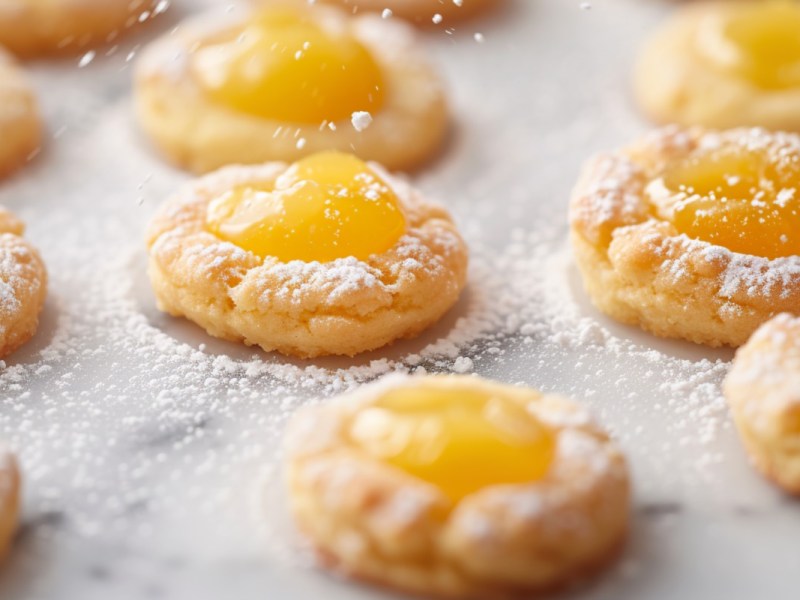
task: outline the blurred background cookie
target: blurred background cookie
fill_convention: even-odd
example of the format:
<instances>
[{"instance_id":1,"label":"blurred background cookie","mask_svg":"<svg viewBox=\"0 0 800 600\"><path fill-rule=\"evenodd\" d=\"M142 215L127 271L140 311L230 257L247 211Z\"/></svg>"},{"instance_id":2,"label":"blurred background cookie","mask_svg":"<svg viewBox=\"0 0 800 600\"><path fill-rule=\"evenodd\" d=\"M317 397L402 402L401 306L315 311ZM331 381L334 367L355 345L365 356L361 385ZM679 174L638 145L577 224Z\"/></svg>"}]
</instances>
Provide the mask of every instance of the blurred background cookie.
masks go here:
<instances>
[{"instance_id":1,"label":"blurred background cookie","mask_svg":"<svg viewBox=\"0 0 800 600\"><path fill-rule=\"evenodd\" d=\"M713 0L683 5L652 38L643 49L634 74L635 95L643 111L659 122L722 128L742 126L759 126L781 130L800 131L800 4L794 0L734 1Z\"/></svg>"},{"instance_id":2,"label":"blurred background cookie","mask_svg":"<svg viewBox=\"0 0 800 600\"><path fill-rule=\"evenodd\" d=\"M22 58L75 52L113 42L167 8L169 3L157 0L3 0L0 4L0 44Z\"/></svg>"},{"instance_id":3,"label":"blurred background cookie","mask_svg":"<svg viewBox=\"0 0 800 600\"><path fill-rule=\"evenodd\" d=\"M413 29L401 21L388 21L369 14L354 17L332 7L279 4L253 13L230 15L221 19L215 14L187 22L146 49L138 65L135 86L137 115L144 130L169 160L189 170L202 173L230 164L252 164L274 160L293 161L322 150L353 152L364 160L375 160L391 170L406 170L423 165L439 150L450 125L442 80L429 62Z\"/></svg>"},{"instance_id":4,"label":"blurred background cookie","mask_svg":"<svg viewBox=\"0 0 800 600\"><path fill-rule=\"evenodd\" d=\"M0 48L0 177L6 175L28 161L31 156L40 146L42 135L42 128L37 101L34 92L21 69L11 57Z\"/></svg>"}]
</instances>

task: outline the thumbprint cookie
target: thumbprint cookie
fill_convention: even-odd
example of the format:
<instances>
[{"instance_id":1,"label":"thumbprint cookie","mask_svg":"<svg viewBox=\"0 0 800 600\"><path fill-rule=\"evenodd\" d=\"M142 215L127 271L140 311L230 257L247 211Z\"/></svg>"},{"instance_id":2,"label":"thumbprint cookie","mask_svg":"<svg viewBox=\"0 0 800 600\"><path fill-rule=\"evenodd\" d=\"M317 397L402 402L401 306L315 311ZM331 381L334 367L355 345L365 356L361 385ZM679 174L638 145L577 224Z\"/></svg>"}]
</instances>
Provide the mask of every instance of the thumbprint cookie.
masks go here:
<instances>
[{"instance_id":1,"label":"thumbprint cookie","mask_svg":"<svg viewBox=\"0 0 800 600\"><path fill-rule=\"evenodd\" d=\"M679 338L712 346L744 344L757 327L781 311L800 313L800 135L768 132L760 129L737 129L722 131L670 128L656 132L624 149L596 157L587 164L574 191L570 211L572 247L588 293L598 308L621 322L638 325L659 336Z\"/></svg>"},{"instance_id":2,"label":"thumbprint cookie","mask_svg":"<svg viewBox=\"0 0 800 600\"><path fill-rule=\"evenodd\" d=\"M227 19L205 17L185 24L147 49L138 65L135 89L137 114L145 131L170 160L194 172L205 172L230 164L255 164L270 161L295 161L322 150L351 151L364 160L375 160L390 169L409 169L420 165L439 149L448 128L448 115L442 83L422 53L419 41L409 25L366 14L354 18L333 7L281 4L250 13L230 15Z\"/></svg>"},{"instance_id":3,"label":"thumbprint cookie","mask_svg":"<svg viewBox=\"0 0 800 600\"><path fill-rule=\"evenodd\" d=\"M733 1L688 3L656 34L645 48L634 74L635 93L641 107L657 121L720 128L756 126L779 130L800 131L800 2L795 0Z\"/></svg>"},{"instance_id":4,"label":"thumbprint cookie","mask_svg":"<svg viewBox=\"0 0 800 600\"><path fill-rule=\"evenodd\" d=\"M724 383L724 391L732 412L738 431L755 466L769 478L791 493L800 495L800 319L784 312L761 326L746 344L738 350L732 367Z\"/></svg>"},{"instance_id":5,"label":"thumbprint cookie","mask_svg":"<svg viewBox=\"0 0 800 600\"><path fill-rule=\"evenodd\" d=\"M623 454L580 405L561 397L466 376L390 377L330 402L301 411L290 424L287 436L287 484L290 506L300 530L310 538L323 561L345 574L409 592L452 598L504 597L552 588L588 574L613 559L624 540L629 522L629 477Z\"/></svg>"},{"instance_id":6,"label":"thumbprint cookie","mask_svg":"<svg viewBox=\"0 0 800 600\"><path fill-rule=\"evenodd\" d=\"M148 228L149 273L160 308L173 315L184 316L206 329L211 335L305 358L326 355L352 355L388 344L394 340L414 336L438 320L457 300L466 281L467 249L449 215L406 184L384 172L378 165L365 163L352 155L325 151L305 158L293 164L269 163L259 166L231 166L203 177L183 189L163 206Z\"/></svg>"}]
</instances>

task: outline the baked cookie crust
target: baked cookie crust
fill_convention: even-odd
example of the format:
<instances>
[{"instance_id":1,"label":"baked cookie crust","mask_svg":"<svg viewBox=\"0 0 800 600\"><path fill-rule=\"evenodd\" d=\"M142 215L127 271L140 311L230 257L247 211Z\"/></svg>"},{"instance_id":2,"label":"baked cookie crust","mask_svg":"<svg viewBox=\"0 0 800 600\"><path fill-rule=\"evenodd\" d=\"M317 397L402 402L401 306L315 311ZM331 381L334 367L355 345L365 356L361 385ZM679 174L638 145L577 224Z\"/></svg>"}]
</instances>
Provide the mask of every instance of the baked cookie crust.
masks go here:
<instances>
[{"instance_id":1,"label":"baked cookie crust","mask_svg":"<svg viewBox=\"0 0 800 600\"><path fill-rule=\"evenodd\" d=\"M158 0L3 0L0 4L0 44L18 56L29 57L78 52L93 47L114 42L127 32L139 26L160 11Z\"/></svg>"},{"instance_id":2,"label":"baked cookie crust","mask_svg":"<svg viewBox=\"0 0 800 600\"><path fill-rule=\"evenodd\" d=\"M636 100L644 112L657 122L696 125L720 129L744 126L757 126L777 130L800 131L800 89L763 89L733 74L727 73L704 57L699 44L710 44L715 37L708 30L715 20L737 9L744 0L724 1L689 2L678 9L675 14L650 40L642 50L634 71L633 84Z\"/></svg>"},{"instance_id":3,"label":"baked cookie crust","mask_svg":"<svg viewBox=\"0 0 800 600\"><path fill-rule=\"evenodd\" d=\"M407 221L407 231L392 248L363 262L352 257L325 263L296 261L282 262L271 256L263 259L213 235L205 226L208 203L237 186L257 183L271 185L289 166L283 162L256 166L232 166L206 176L183 188L160 209L148 228L149 274L160 309L174 315L189 318L214 336L304 358L326 355L353 355L385 345L397 339L413 337L438 320L456 302L465 284L468 252L447 211L425 201L415 189L388 175L376 164L369 165L395 191Z\"/></svg>"},{"instance_id":4,"label":"baked cookie crust","mask_svg":"<svg viewBox=\"0 0 800 600\"><path fill-rule=\"evenodd\" d=\"M724 382L723 388L738 430L753 464L768 478L790 493L800 495L800 319L785 313L775 317L760 327L746 344L738 350L732 367Z\"/></svg>"},{"instance_id":5,"label":"baked cookie crust","mask_svg":"<svg viewBox=\"0 0 800 600\"><path fill-rule=\"evenodd\" d=\"M262 118L236 111L209 99L191 74L192 51L201 44L221 42L236 38L249 15L238 15L225 20L208 16L191 21L147 47L138 63L135 80L135 99L137 115L143 129L167 158L176 164L196 173L203 173L231 164L258 164L273 160L292 162L321 150L339 150L353 153L365 160L373 160L392 170L408 170L420 166L439 150L449 128L448 110L442 81L422 52L420 43L411 27L399 21L386 21L376 15L350 16L334 8L318 6L313 9L314 17L336 29L347 28L371 52L383 74L386 90L383 108L373 115L371 125L359 131L347 120L334 123L300 124Z\"/></svg>"},{"instance_id":6,"label":"baked cookie crust","mask_svg":"<svg viewBox=\"0 0 800 600\"><path fill-rule=\"evenodd\" d=\"M0 447L0 561L4 560L8 553L18 523L20 498L20 476L16 461L13 455L4 448Z\"/></svg>"},{"instance_id":7,"label":"baked cookie crust","mask_svg":"<svg viewBox=\"0 0 800 600\"><path fill-rule=\"evenodd\" d=\"M622 150L596 157L586 165L572 196L569 215L573 253L589 296L600 310L621 322L636 325L659 336L684 339L709 346L741 346L760 325L779 312L800 312L800 256L770 259L733 252L721 246L679 235L675 227L652 210L645 191L666 167L701 146L715 147L727 144L765 148L774 153L787 153L800 157L800 137L794 134L772 133L755 129L736 129L719 132L671 127L656 132Z\"/></svg>"},{"instance_id":8,"label":"baked cookie crust","mask_svg":"<svg viewBox=\"0 0 800 600\"><path fill-rule=\"evenodd\" d=\"M24 231L24 224L6 209L0 207L0 359L5 357L29 340L36 332L46 296L47 284L47 276L44 264L37 250L21 237Z\"/></svg>"},{"instance_id":9,"label":"baked cookie crust","mask_svg":"<svg viewBox=\"0 0 800 600\"><path fill-rule=\"evenodd\" d=\"M301 411L291 423L287 436L287 482L290 505L298 526L312 541L322 558L346 574L408 592L452 598L502 597L552 588L586 574L614 557L627 532L630 489L626 463L619 449L595 423L584 408L561 397L462 376L414 377L392 376L323 405ZM551 467L541 480L528 484L491 486L471 494L453 506L439 488L367 455L350 441L349 430L356 416L379 400L388 390L423 386L435 389L480 390L513 398L556 434L556 451Z\"/></svg>"},{"instance_id":10,"label":"baked cookie crust","mask_svg":"<svg viewBox=\"0 0 800 600\"><path fill-rule=\"evenodd\" d=\"M9 54L0 49L0 177L6 176L27 162L33 152L41 145L42 127L35 95L23 72Z\"/></svg>"},{"instance_id":11,"label":"baked cookie crust","mask_svg":"<svg viewBox=\"0 0 800 600\"><path fill-rule=\"evenodd\" d=\"M368 12L382 13L387 9L391 11L392 16L396 16L421 25L439 24L433 21L435 15L441 15L443 27L458 21L473 17L496 4L502 0L464 0L457 2L450 0L322 0L326 3L338 5L357 14Z\"/></svg>"}]
</instances>

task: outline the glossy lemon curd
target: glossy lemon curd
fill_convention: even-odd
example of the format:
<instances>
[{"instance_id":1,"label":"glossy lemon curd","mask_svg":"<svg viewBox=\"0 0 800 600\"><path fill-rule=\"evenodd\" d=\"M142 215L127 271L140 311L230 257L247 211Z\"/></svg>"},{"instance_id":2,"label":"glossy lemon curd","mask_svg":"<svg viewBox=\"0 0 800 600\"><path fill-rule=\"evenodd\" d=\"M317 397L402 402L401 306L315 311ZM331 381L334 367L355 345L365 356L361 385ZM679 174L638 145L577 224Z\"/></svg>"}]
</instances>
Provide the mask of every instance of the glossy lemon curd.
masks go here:
<instances>
[{"instance_id":1,"label":"glossy lemon curd","mask_svg":"<svg viewBox=\"0 0 800 600\"><path fill-rule=\"evenodd\" d=\"M675 205L672 221L679 232L691 237L725 247L732 251L772 259L800 254L800 204L797 191L800 186L800 167L796 160L781 160L780 164L770 158L765 150L750 150L737 147L698 152L668 169L663 178L664 186L679 200Z\"/></svg>"},{"instance_id":2,"label":"glossy lemon curd","mask_svg":"<svg viewBox=\"0 0 800 600\"><path fill-rule=\"evenodd\" d=\"M369 166L354 156L335 152L326 152L313 155L295 163L272 186L258 185L240 186L210 203L206 218L207 228L215 235L263 258L271 256L285 262L294 260L327 262L350 256L363 260L390 249L405 232L406 222L397 197Z\"/></svg>"},{"instance_id":3,"label":"glossy lemon curd","mask_svg":"<svg viewBox=\"0 0 800 600\"><path fill-rule=\"evenodd\" d=\"M795 0L768 0L758 2L754 1L738 2L720 18L719 28L726 50L720 58L737 74L758 87L765 89L782 89L800 87L800 3Z\"/></svg>"},{"instance_id":4,"label":"glossy lemon curd","mask_svg":"<svg viewBox=\"0 0 800 600\"><path fill-rule=\"evenodd\" d=\"M384 84L380 68L369 51L346 30L336 31L325 28L315 21L311 12L283 7L259 12L240 35L233 40L204 47L194 54L193 71L198 82L212 100L240 112L283 122L318 125L324 122L348 119L354 111L376 112L383 106Z\"/></svg>"},{"instance_id":5,"label":"glossy lemon curd","mask_svg":"<svg viewBox=\"0 0 800 600\"><path fill-rule=\"evenodd\" d=\"M554 434L539 422L519 403L501 394L489 394L467 388L447 389L417 387L396 389L388 393L376 404L359 414L351 428L351 436L354 442L372 456L436 486L454 503L472 493L493 485L535 482L545 475L553 460L555 445Z\"/></svg>"}]
</instances>

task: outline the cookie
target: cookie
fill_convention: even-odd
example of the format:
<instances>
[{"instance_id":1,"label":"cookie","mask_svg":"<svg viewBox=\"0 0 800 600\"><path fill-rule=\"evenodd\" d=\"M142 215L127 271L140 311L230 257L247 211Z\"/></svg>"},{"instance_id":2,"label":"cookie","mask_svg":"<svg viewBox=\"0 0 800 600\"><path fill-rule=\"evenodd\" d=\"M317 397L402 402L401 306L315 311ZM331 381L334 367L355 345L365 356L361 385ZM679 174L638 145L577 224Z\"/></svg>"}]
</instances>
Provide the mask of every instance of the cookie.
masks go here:
<instances>
[{"instance_id":1,"label":"cookie","mask_svg":"<svg viewBox=\"0 0 800 600\"><path fill-rule=\"evenodd\" d=\"M442 82L428 61L412 28L399 21L388 21L374 15L352 17L331 7L282 6L220 19L216 14L186 23L145 50L137 67L135 85L136 113L143 129L170 162L200 174L230 164L257 164L269 161L294 161L325 149L352 152L366 160L374 160L393 170L407 170L423 165L439 151L449 127L448 111Z\"/></svg>"},{"instance_id":2,"label":"cookie","mask_svg":"<svg viewBox=\"0 0 800 600\"><path fill-rule=\"evenodd\" d=\"M4 559L7 555L16 530L19 516L20 492L20 476L15 458L10 452L0 447L0 561Z\"/></svg>"},{"instance_id":3,"label":"cookie","mask_svg":"<svg viewBox=\"0 0 800 600\"><path fill-rule=\"evenodd\" d=\"M656 121L719 128L757 126L778 130L800 131L800 38L796 35L800 25L800 4L787 0L769 0L764 2L720 1L685 3L652 38L642 51L634 73L634 94L642 109Z\"/></svg>"},{"instance_id":4,"label":"cookie","mask_svg":"<svg viewBox=\"0 0 800 600\"><path fill-rule=\"evenodd\" d=\"M625 457L583 407L562 397L467 376L391 377L329 402L303 410L291 422L287 436L287 488L290 507L298 526L316 548L324 564L343 574L415 594L452 598L483 598L531 595L579 579L615 558L628 530L630 493Z\"/></svg>"},{"instance_id":5,"label":"cookie","mask_svg":"<svg viewBox=\"0 0 800 600\"><path fill-rule=\"evenodd\" d=\"M678 338L712 346L741 346L760 325L779 312L800 312L800 244L795 223L800 205L800 136L755 129L715 130L668 128L649 135L626 148L598 156L587 164L573 193L570 210L572 250L590 298L599 309L620 322L637 325L659 336Z\"/></svg>"},{"instance_id":6,"label":"cookie","mask_svg":"<svg viewBox=\"0 0 800 600\"><path fill-rule=\"evenodd\" d=\"M738 350L732 367L724 382L724 392L740 435L753 464L766 476L788 492L800 495L800 445L797 440L800 433L800 332L800 319L783 312L759 328L747 343Z\"/></svg>"},{"instance_id":7,"label":"cookie","mask_svg":"<svg viewBox=\"0 0 800 600\"><path fill-rule=\"evenodd\" d=\"M47 276L44 264L38 252L22 236L24 229L23 223L4 208L0 207L0 359L4 358L32 338L38 328L39 316L43 308L47 289Z\"/></svg>"},{"instance_id":8,"label":"cookie","mask_svg":"<svg viewBox=\"0 0 800 600\"><path fill-rule=\"evenodd\" d=\"M23 57L34 57L83 51L100 45L112 43L166 9L167 4L158 0L3 0L0 4L0 46L4 46L16 55Z\"/></svg>"},{"instance_id":9,"label":"cookie","mask_svg":"<svg viewBox=\"0 0 800 600\"><path fill-rule=\"evenodd\" d=\"M42 134L42 126L35 94L21 70L12 58L0 49L0 177L8 174L26 163L40 146Z\"/></svg>"},{"instance_id":10,"label":"cookie","mask_svg":"<svg viewBox=\"0 0 800 600\"><path fill-rule=\"evenodd\" d=\"M324 152L293 164L269 163L259 166L231 166L196 180L167 201L154 218L148 230L149 274L161 310L192 320L214 336L306 358L327 355L351 355L378 348L398 339L413 337L440 319L456 302L466 282L467 248L446 211L424 199L422 194L388 174L376 164L366 164L351 155Z\"/></svg>"},{"instance_id":11,"label":"cookie","mask_svg":"<svg viewBox=\"0 0 800 600\"><path fill-rule=\"evenodd\" d=\"M322 0L330 4L336 4L356 15L366 12L375 12L387 16L396 16L410 21L420 25L447 25L471 18L486 10L495 6L501 0L330 0Z\"/></svg>"}]
</instances>

